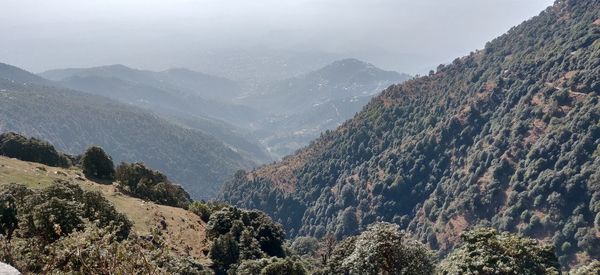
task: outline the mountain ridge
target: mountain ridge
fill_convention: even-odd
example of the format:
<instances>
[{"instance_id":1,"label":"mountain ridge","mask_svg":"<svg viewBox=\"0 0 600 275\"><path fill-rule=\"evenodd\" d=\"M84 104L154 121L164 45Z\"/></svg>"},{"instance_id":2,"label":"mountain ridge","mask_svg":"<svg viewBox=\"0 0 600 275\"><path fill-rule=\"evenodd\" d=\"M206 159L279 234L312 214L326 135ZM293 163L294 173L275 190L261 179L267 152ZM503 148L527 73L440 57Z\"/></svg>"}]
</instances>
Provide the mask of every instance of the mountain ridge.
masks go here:
<instances>
[{"instance_id":1,"label":"mountain ridge","mask_svg":"<svg viewBox=\"0 0 600 275\"><path fill-rule=\"evenodd\" d=\"M532 236L554 245L563 266L599 257L600 235L597 230L600 223L599 149L600 131L598 96L600 92L600 27L595 23L600 17L600 3L596 1L557 1L555 5L490 42L481 50L454 60L450 65L441 65L432 74L389 87L371 101L356 116L333 131L328 131L305 148L275 164L238 174L223 188L220 198L243 207L262 209L283 224L292 236L323 236L331 233L339 238L355 234L376 221L392 221L443 252L452 248L463 230L477 226L488 226Z\"/></svg>"},{"instance_id":2,"label":"mountain ridge","mask_svg":"<svg viewBox=\"0 0 600 275\"><path fill-rule=\"evenodd\" d=\"M208 199L214 195L228 174L238 169L255 165L254 161L235 152L219 140L202 132L174 124L147 110L117 102L110 99L60 87L34 85L29 83L24 84L11 80L4 80L0 75L0 131L11 131L48 140L61 150L70 153L81 152L91 145L99 145L106 149L117 161L145 161L148 166L168 172L175 181L184 185L194 197Z\"/></svg>"}]
</instances>

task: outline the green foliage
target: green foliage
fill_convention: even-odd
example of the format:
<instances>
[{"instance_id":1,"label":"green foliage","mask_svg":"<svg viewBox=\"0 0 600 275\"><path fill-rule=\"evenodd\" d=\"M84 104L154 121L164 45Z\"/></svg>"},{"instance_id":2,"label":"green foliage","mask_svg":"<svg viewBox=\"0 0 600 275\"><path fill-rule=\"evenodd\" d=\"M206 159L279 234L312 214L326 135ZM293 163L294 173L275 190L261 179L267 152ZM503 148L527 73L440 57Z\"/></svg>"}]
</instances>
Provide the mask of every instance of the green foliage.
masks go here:
<instances>
[{"instance_id":1,"label":"green foliage","mask_svg":"<svg viewBox=\"0 0 600 275\"><path fill-rule=\"evenodd\" d=\"M166 176L159 172L150 169L141 163L128 164L123 162L116 168L116 177L118 189L135 197L152 201L160 204L184 208L186 208L191 202L190 196L181 186L171 183Z\"/></svg>"},{"instance_id":2,"label":"green foliage","mask_svg":"<svg viewBox=\"0 0 600 275\"><path fill-rule=\"evenodd\" d=\"M305 256L315 256L319 248L319 242L316 238L312 237L299 237L295 239L294 239L293 243L292 243L290 248L296 255Z\"/></svg>"},{"instance_id":3,"label":"green foliage","mask_svg":"<svg viewBox=\"0 0 600 275\"><path fill-rule=\"evenodd\" d=\"M424 245L407 237L402 233L397 225L386 223L376 223L359 235L356 239L340 245L348 251L337 251L333 253L341 253L341 255L334 256L328 265L332 273L343 274L429 274L433 274L435 270L435 254Z\"/></svg>"},{"instance_id":4,"label":"green foliage","mask_svg":"<svg viewBox=\"0 0 600 275\"><path fill-rule=\"evenodd\" d=\"M3 186L0 192L0 227L2 235L0 251L0 260L9 263L25 273L124 274L211 274L201 264L190 258L177 256L171 253L160 235L154 235L149 238L141 238L130 233L132 224L124 215L120 213L98 192L84 191L77 185L66 182L57 182L47 188L34 191L20 185L13 184ZM15 217L19 227L15 231Z\"/></svg>"},{"instance_id":5,"label":"green foliage","mask_svg":"<svg viewBox=\"0 0 600 275\"><path fill-rule=\"evenodd\" d=\"M462 235L463 243L449 255L440 265L440 274L498 274L499 271L502 274L560 274L560 267L558 260L553 251L553 247L542 245L536 240L507 233L497 233L494 229L480 228L472 231L466 232Z\"/></svg>"},{"instance_id":6,"label":"green foliage","mask_svg":"<svg viewBox=\"0 0 600 275\"><path fill-rule=\"evenodd\" d=\"M82 157L81 162L82 169L86 177L93 179L106 180L111 181L115 179L115 171L113 162L111 157L106 154L102 148L96 146L92 146L86 150Z\"/></svg>"},{"instance_id":7,"label":"green foliage","mask_svg":"<svg viewBox=\"0 0 600 275\"><path fill-rule=\"evenodd\" d=\"M191 212L192 212L199 216L203 221L208 222L210 218L211 214L226 207L226 205L221 203L212 202L196 201L195 201L190 204L189 205L187 209Z\"/></svg>"},{"instance_id":8,"label":"green foliage","mask_svg":"<svg viewBox=\"0 0 600 275\"><path fill-rule=\"evenodd\" d=\"M225 207L211 214L206 227L208 237L214 240L209 255L214 264L215 270L218 274L226 274L232 265L236 264L241 260L249 260L258 259L266 256L273 257L284 257L285 255L283 247L284 235L281 225L274 222L264 213L255 211L243 210L233 207Z\"/></svg>"},{"instance_id":9,"label":"green foliage","mask_svg":"<svg viewBox=\"0 0 600 275\"><path fill-rule=\"evenodd\" d=\"M600 261L598 260L594 260L589 263L585 265L576 268L572 270L567 274L571 275L595 275L600 273Z\"/></svg>"},{"instance_id":10,"label":"green foliage","mask_svg":"<svg viewBox=\"0 0 600 275\"><path fill-rule=\"evenodd\" d=\"M14 197L10 194L4 193L0 195L0 235L6 236L7 239L10 240L14 231L17 227L18 223L17 214L17 208L16 203Z\"/></svg>"},{"instance_id":11,"label":"green foliage","mask_svg":"<svg viewBox=\"0 0 600 275\"><path fill-rule=\"evenodd\" d=\"M231 266L239 261L239 250L238 243L235 239L231 234L226 234L218 237L214 240L209 253L210 257L213 262L214 269L216 274L227 274L227 271Z\"/></svg>"},{"instance_id":12,"label":"green foliage","mask_svg":"<svg viewBox=\"0 0 600 275\"><path fill-rule=\"evenodd\" d=\"M101 228L89 224L84 230L74 232L50 244L42 246L37 243L35 239L21 239L13 240L10 244L6 242L0 242L2 258L26 273L95 274L212 274L200 264L191 258L180 257L172 255L157 236L151 241L135 236L122 240L109 228Z\"/></svg>"},{"instance_id":13,"label":"green foliage","mask_svg":"<svg viewBox=\"0 0 600 275\"><path fill-rule=\"evenodd\" d=\"M304 275L308 273L304 266L304 263L300 259L294 258L285 258L285 259L274 257L269 258L265 258L254 260L244 260L236 267L229 272L229 274L259 275L277 275L281 274L298 275Z\"/></svg>"},{"instance_id":14,"label":"green foliage","mask_svg":"<svg viewBox=\"0 0 600 275\"><path fill-rule=\"evenodd\" d=\"M111 228L119 238L126 238L130 231L132 224L123 214L117 212L115 208L98 192L83 191L78 185L58 181L46 188L38 191L30 190L24 186L14 184L3 186L0 195L2 199L3 212L8 214L2 217L0 228L5 228L6 236L10 241L14 230L15 218L18 223L16 233L18 237L38 239L40 243L45 244L52 243L61 237L83 228L86 222L93 223L102 228Z\"/></svg>"},{"instance_id":15,"label":"green foliage","mask_svg":"<svg viewBox=\"0 0 600 275\"><path fill-rule=\"evenodd\" d=\"M71 162L67 156L56 151L56 149L50 144L41 140L33 138L27 138L18 134L10 132L11 133L0 134L0 155L8 157L15 158L25 161L36 162L50 166L61 167L69 167Z\"/></svg>"}]
</instances>

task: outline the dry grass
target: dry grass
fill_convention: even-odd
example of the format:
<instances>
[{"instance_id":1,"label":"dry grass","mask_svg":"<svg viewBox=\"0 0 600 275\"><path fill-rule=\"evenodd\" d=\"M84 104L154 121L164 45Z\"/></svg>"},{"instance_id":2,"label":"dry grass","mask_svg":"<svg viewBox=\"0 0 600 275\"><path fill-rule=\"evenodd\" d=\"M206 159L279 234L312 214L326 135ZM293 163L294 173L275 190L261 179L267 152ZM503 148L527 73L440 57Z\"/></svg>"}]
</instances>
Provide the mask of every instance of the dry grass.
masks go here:
<instances>
[{"instance_id":1,"label":"dry grass","mask_svg":"<svg viewBox=\"0 0 600 275\"><path fill-rule=\"evenodd\" d=\"M85 190L96 190L102 192L107 199L112 203L118 211L126 215L134 224L134 231L140 235L146 235L154 228L160 227L160 221L164 220L167 225L162 231L166 241L173 251L181 255L189 255L206 264L210 262L203 253L209 246L205 233L205 223L196 215L184 209L161 205L124 195L117 191L114 185L102 185L83 178L80 170L74 168L70 169L51 167L40 164L21 161L0 156L0 184L16 183L23 184L33 189L45 188L57 179L67 180L78 184Z\"/></svg>"}]
</instances>

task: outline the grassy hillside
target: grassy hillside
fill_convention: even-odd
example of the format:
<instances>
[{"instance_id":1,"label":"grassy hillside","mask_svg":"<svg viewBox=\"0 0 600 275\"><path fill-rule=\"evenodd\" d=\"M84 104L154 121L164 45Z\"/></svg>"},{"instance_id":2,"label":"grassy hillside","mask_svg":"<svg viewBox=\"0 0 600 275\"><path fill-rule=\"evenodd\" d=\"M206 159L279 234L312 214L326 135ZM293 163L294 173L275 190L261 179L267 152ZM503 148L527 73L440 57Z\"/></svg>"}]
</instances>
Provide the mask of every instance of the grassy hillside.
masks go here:
<instances>
[{"instance_id":1,"label":"grassy hillside","mask_svg":"<svg viewBox=\"0 0 600 275\"><path fill-rule=\"evenodd\" d=\"M30 83L23 84L0 78L0 132L12 131L47 140L63 151L73 154L82 153L89 145L98 145L106 149L108 153L114 157L115 162L126 161L130 162L143 161L151 167L167 172L174 181L183 185L194 198L210 198L215 194L226 177L238 169L252 166L254 161L244 157L213 137L197 131L171 123L150 112L134 107L117 103L108 99L76 91L46 86L40 86Z\"/></svg>"},{"instance_id":2,"label":"grassy hillside","mask_svg":"<svg viewBox=\"0 0 600 275\"><path fill-rule=\"evenodd\" d=\"M452 64L441 65L427 76L389 87L352 119L334 131L326 133L306 148L278 163L237 175L223 191L222 198L237 205L265 210L283 224L291 235L309 235L321 237L329 233L341 237L355 234L376 221L389 221L397 224L444 253L457 244L461 231L476 226L489 226L534 237L554 246L563 266L600 257L600 69L600 1L559 1L536 17L512 29L506 34L488 43L484 49L456 59Z\"/></svg>"},{"instance_id":3,"label":"grassy hillside","mask_svg":"<svg viewBox=\"0 0 600 275\"><path fill-rule=\"evenodd\" d=\"M148 235L156 228L161 228L161 220L164 220L167 226L161 230L165 240L174 251L183 256L189 255L208 265L209 261L203 251L210 247L205 232L205 223L196 215L184 209L161 205L145 201L122 194L116 190L115 185L98 184L87 179L83 176L82 171L76 168L67 169L47 166L42 164L22 161L0 156L0 186L12 183L22 184L32 189L39 189L46 188L56 180L64 180L78 184L82 189L92 191L100 191L108 201L112 203L118 211L126 215L133 223L133 230L139 235L143 236Z\"/></svg>"}]
</instances>

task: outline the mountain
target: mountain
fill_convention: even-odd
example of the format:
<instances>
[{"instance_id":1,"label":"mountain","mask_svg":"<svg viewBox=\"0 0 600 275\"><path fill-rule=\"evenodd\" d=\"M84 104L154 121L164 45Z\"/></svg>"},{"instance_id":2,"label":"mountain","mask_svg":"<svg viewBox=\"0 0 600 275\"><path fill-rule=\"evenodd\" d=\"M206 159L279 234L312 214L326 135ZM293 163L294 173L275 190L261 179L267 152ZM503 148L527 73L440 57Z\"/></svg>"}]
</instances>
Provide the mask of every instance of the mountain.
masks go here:
<instances>
[{"instance_id":1,"label":"mountain","mask_svg":"<svg viewBox=\"0 0 600 275\"><path fill-rule=\"evenodd\" d=\"M151 110L170 120L178 123L185 127L201 131L218 139L226 141L229 146L259 163L266 163L271 161L271 157L257 140L240 127L234 127L232 123L244 126L257 116L256 111L246 106L228 103L217 98L229 100L237 95L238 88L236 82L184 69L174 69L161 72L156 72L133 69L122 65L113 65L82 69L71 69L53 70L45 72L40 75L56 81L59 85L81 91L110 98L128 104Z\"/></svg>"},{"instance_id":2,"label":"mountain","mask_svg":"<svg viewBox=\"0 0 600 275\"><path fill-rule=\"evenodd\" d=\"M376 94L389 85L407 80L410 76L396 72L382 70L368 63L353 59L344 59L332 63L318 70L310 72L300 76L273 83L264 87L263 92L246 97L241 102L249 106L257 106L262 110L268 110L270 115L254 125L257 130L257 134L272 153L280 157L293 152L317 137L323 131L336 128L356 113Z\"/></svg>"},{"instance_id":3,"label":"mountain","mask_svg":"<svg viewBox=\"0 0 600 275\"><path fill-rule=\"evenodd\" d=\"M220 77L210 75L182 68L176 68L158 72L134 69L120 64L88 68L76 68L51 70L40 73L40 76L55 81L63 81L75 77L85 78L86 77L96 77L125 80L133 84L141 84L162 89L167 91L199 96L204 98L220 100L233 98L240 95L240 87L236 82Z\"/></svg>"},{"instance_id":4,"label":"mountain","mask_svg":"<svg viewBox=\"0 0 600 275\"><path fill-rule=\"evenodd\" d=\"M319 237L331 233L339 238L357 233L376 221L391 221L444 253L458 243L460 232L476 226L488 226L533 237L553 245L563 266L600 258L600 1L581 1L567 0L557 2L540 14L486 44L485 48L440 66L429 74L386 89L353 118L335 130L327 132L308 146L274 164L236 175L225 187L220 197L225 201L245 207L263 210L284 225L291 236L309 235Z\"/></svg>"},{"instance_id":5,"label":"mountain","mask_svg":"<svg viewBox=\"0 0 600 275\"><path fill-rule=\"evenodd\" d=\"M0 63L0 76L8 80L22 84L27 84L48 85L52 85L52 82L45 79L36 75L30 73L17 67L2 63Z\"/></svg>"},{"instance_id":6,"label":"mountain","mask_svg":"<svg viewBox=\"0 0 600 275\"><path fill-rule=\"evenodd\" d=\"M184 69L174 69L158 72L130 68L123 65L110 65L90 68L80 68L52 70L41 73L40 76L56 81L66 87L112 98L126 103L156 110L160 112L178 116L200 116L222 120L239 127L244 127L253 120L259 118L259 112L252 108L230 102L241 93L239 86L233 81Z\"/></svg>"},{"instance_id":7,"label":"mountain","mask_svg":"<svg viewBox=\"0 0 600 275\"><path fill-rule=\"evenodd\" d=\"M183 184L194 198L212 198L228 175L241 168L248 168L256 164L255 160L245 157L214 137L193 129L175 124L145 110L116 102L106 98L68 89L49 86L42 86L4 78L12 75L0 75L0 132L12 131L45 139L49 141L60 149L69 153L79 153L91 145L100 145L114 157L116 162L125 161L143 161L149 166L169 173L174 181ZM30 74L30 78L35 79L35 75Z\"/></svg>"}]
</instances>

